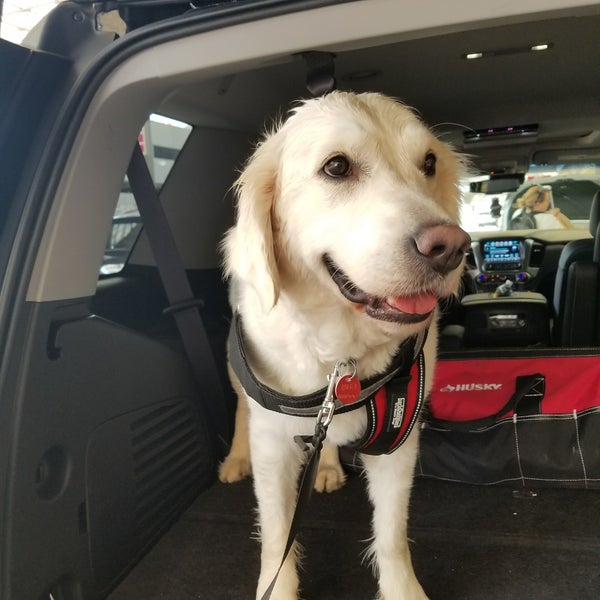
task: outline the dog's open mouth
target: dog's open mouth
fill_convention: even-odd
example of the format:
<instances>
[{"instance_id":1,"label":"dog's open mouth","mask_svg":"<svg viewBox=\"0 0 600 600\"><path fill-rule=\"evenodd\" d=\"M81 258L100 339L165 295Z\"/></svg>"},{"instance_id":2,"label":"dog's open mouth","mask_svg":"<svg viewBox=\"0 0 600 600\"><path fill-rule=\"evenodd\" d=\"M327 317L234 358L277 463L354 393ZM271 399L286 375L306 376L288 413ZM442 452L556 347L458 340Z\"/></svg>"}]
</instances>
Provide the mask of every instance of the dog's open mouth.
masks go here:
<instances>
[{"instance_id":1,"label":"dog's open mouth","mask_svg":"<svg viewBox=\"0 0 600 600\"><path fill-rule=\"evenodd\" d=\"M438 302L438 296L428 292L407 296L396 296L380 297L369 294L357 286L331 258L328 254L323 256L323 261L332 279L336 284L343 296L350 301L356 304L364 305L366 313L373 318L385 321L409 324L421 322L427 319L431 314Z\"/></svg>"}]
</instances>

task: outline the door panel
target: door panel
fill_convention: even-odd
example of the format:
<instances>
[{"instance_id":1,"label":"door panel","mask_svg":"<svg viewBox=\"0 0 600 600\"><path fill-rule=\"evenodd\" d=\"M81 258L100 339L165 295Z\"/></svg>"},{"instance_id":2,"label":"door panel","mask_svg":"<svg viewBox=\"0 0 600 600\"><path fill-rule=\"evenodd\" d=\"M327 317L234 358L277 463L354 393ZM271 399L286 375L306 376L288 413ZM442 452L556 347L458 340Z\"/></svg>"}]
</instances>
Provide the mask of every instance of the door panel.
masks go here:
<instances>
[{"instance_id":1,"label":"door panel","mask_svg":"<svg viewBox=\"0 0 600 600\"><path fill-rule=\"evenodd\" d=\"M5 515L4 549L0 596L3 600L64 598L69 600L102 598L198 493L213 481L215 466L214 440L198 407L197 393L185 357L164 344L90 314L86 301L75 303L46 303L29 306L28 320L34 333L20 348L20 356L14 355L11 367L18 374L13 417L11 460L5 475L9 482Z\"/></svg>"}]
</instances>

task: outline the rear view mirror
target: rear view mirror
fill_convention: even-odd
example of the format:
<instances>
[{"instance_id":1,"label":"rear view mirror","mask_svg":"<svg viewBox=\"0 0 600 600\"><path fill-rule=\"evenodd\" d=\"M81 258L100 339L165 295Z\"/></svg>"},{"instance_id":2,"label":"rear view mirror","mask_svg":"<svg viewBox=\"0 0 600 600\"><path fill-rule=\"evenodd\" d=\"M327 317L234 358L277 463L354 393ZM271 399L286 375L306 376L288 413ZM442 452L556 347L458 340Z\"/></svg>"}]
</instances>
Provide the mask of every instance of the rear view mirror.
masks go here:
<instances>
[{"instance_id":1,"label":"rear view mirror","mask_svg":"<svg viewBox=\"0 0 600 600\"><path fill-rule=\"evenodd\" d=\"M524 178L524 174L511 174L509 175L491 175L490 178L482 181L475 181L470 183L470 191L474 193L495 194L516 191L523 182Z\"/></svg>"}]
</instances>

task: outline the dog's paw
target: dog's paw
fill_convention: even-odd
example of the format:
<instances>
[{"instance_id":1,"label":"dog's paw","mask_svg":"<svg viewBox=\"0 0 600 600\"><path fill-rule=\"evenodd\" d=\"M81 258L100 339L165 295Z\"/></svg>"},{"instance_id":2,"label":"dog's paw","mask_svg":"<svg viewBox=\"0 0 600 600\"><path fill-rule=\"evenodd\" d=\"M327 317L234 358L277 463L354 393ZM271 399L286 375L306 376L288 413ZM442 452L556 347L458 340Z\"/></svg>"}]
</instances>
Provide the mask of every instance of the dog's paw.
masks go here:
<instances>
[{"instance_id":1,"label":"dog's paw","mask_svg":"<svg viewBox=\"0 0 600 600\"><path fill-rule=\"evenodd\" d=\"M222 483L233 483L241 480L251 475L251 464L248 458L244 457L239 457L229 454L219 467L219 478Z\"/></svg>"},{"instance_id":2,"label":"dog's paw","mask_svg":"<svg viewBox=\"0 0 600 600\"><path fill-rule=\"evenodd\" d=\"M332 466L326 465L328 466L321 466L318 471L315 482L314 489L318 492L332 492L341 488L345 482L345 473L340 465Z\"/></svg>"}]
</instances>

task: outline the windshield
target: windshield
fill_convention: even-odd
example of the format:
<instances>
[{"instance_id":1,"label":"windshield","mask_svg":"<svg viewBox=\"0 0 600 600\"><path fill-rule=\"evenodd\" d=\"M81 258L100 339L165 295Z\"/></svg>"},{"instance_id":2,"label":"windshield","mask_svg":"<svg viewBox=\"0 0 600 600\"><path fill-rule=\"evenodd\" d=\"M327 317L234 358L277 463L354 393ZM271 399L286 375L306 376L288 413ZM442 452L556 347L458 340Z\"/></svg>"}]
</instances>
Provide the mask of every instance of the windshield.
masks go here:
<instances>
[{"instance_id":1,"label":"windshield","mask_svg":"<svg viewBox=\"0 0 600 600\"><path fill-rule=\"evenodd\" d=\"M542 165L532 164L527 172L520 178L521 182L513 176L503 176L497 179L490 175L469 178L461 183L463 202L461 216L461 224L467 231L503 231L519 229L575 229L588 230L590 210L594 196L600 189L600 163L594 163ZM506 190L512 186L512 190Z\"/></svg>"}]
</instances>

